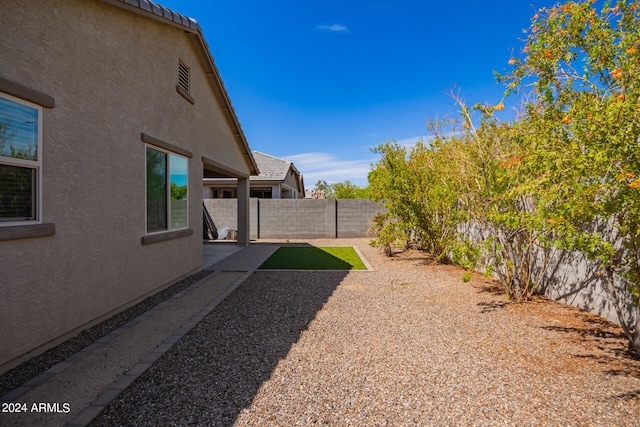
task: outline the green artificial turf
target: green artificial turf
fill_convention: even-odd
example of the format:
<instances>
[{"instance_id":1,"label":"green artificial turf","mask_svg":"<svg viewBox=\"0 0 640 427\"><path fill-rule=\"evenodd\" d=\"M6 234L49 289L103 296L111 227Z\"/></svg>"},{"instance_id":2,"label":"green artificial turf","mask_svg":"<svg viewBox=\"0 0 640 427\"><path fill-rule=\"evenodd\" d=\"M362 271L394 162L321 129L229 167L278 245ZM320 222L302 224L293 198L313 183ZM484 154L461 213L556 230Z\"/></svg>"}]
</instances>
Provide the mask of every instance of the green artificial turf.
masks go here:
<instances>
[{"instance_id":1,"label":"green artificial turf","mask_svg":"<svg viewBox=\"0 0 640 427\"><path fill-rule=\"evenodd\" d=\"M353 247L326 247L296 246L282 246L275 253L260 266L260 269L280 269L303 270L367 270L365 265Z\"/></svg>"}]
</instances>

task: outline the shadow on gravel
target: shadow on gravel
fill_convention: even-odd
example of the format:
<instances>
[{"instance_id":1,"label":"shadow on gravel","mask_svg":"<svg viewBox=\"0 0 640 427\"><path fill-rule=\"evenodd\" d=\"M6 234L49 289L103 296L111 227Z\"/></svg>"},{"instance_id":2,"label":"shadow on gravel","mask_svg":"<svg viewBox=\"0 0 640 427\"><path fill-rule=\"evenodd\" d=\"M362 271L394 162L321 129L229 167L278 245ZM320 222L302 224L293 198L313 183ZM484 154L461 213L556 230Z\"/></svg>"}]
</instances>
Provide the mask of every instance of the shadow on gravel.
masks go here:
<instances>
[{"instance_id":1,"label":"shadow on gravel","mask_svg":"<svg viewBox=\"0 0 640 427\"><path fill-rule=\"evenodd\" d=\"M92 426L133 425L204 425L227 426L233 425L241 411L249 406L263 383L270 378L279 361L283 360L348 272L332 271L325 272L309 271L281 272L257 271L227 298L107 407L93 422Z\"/></svg>"},{"instance_id":2,"label":"shadow on gravel","mask_svg":"<svg viewBox=\"0 0 640 427\"><path fill-rule=\"evenodd\" d=\"M606 320L596 319L591 316L581 316L583 326L544 326L540 328L550 331L560 332L575 340L587 345L590 349L598 351L590 354L577 354L573 356L579 359L590 360L599 364L603 367L603 374L614 376L623 376L640 378L640 359L629 350L628 341L622 331Z\"/></svg>"},{"instance_id":3,"label":"shadow on gravel","mask_svg":"<svg viewBox=\"0 0 640 427\"><path fill-rule=\"evenodd\" d=\"M544 329L554 331L577 334L586 339L598 339L596 338L610 339L625 340L625 335L621 332L617 332L605 331L601 329L597 328L586 328L566 327L550 326L546 326L542 328Z\"/></svg>"},{"instance_id":4,"label":"shadow on gravel","mask_svg":"<svg viewBox=\"0 0 640 427\"><path fill-rule=\"evenodd\" d=\"M636 391L627 393L616 396L618 398L626 400L640 400L640 390L638 390Z\"/></svg>"},{"instance_id":5,"label":"shadow on gravel","mask_svg":"<svg viewBox=\"0 0 640 427\"><path fill-rule=\"evenodd\" d=\"M480 312L484 314L485 313L489 313L495 311L504 307L507 303L505 302L500 302L494 301L492 302L481 302L477 303L477 306L482 307L481 311Z\"/></svg>"}]
</instances>

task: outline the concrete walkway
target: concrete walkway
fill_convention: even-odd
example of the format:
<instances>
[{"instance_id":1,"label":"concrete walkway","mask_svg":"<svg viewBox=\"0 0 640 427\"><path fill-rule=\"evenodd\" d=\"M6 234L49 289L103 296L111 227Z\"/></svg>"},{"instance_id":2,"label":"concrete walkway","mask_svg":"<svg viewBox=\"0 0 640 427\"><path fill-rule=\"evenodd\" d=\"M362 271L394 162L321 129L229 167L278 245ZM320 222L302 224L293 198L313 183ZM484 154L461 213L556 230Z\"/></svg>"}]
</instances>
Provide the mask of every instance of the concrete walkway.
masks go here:
<instances>
[{"instance_id":1,"label":"concrete walkway","mask_svg":"<svg viewBox=\"0 0 640 427\"><path fill-rule=\"evenodd\" d=\"M0 426L85 426L102 411L104 407L137 378L256 270L280 246L275 244L252 244L246 247L225 243L204 245L203 269L215 271L193 285L144 313L132 321L102 338L1 398L0 401L20 405L21 413L1 413ZM51 406L39 406L42 402Z\"/></svg>"},{"instance_id":2,"label":"concrete walkway","mask_svg":"<svg viewBox=\"0 0 640 427\"><path fill-rule=\"evenodd\" d=\"M213 266L224 259L241 250L245 247L237 245L235 242L231 242L223 241L225 242L205 243L203 246L203 262L202 266L203 270L211 270Z\"/></svg>"}]
</instances>

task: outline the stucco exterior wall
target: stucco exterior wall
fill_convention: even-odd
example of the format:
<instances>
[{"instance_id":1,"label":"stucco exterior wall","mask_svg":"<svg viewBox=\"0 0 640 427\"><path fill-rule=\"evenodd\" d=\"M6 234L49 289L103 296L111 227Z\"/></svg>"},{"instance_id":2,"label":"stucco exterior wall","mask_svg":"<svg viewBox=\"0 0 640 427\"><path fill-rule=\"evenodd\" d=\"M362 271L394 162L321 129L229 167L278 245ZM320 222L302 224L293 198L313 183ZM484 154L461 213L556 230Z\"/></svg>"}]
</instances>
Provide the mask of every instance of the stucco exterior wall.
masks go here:
<instances>
[{"instance_id":1,"label":"stucco exterior wall","mask_svg":"<svg viewBox=\"0 0 640 427\"><path fill-rule=\"evenodd\" d=\"M284 184L296 190L295 198L304 198L304 189L300 189L299 186L299 182L297 178L297 175L292 171L294 170L290 169L284 181ZM295 196L291 196L292 198Z\"/></svg>"},{"instance_id":2,"label":"stucco exterior wall","mask_svg":"<svg viewBox=\"0 0 640 427\"><path fill-rule=\"evenodd\" d=\"M202 256L202 155L248 174L249 169L211 87L192 39L183 30L96 0L4 0L2 8L7 11L0 26L0 76L55 98L55 108L43 110L42 181L42 221L55 224L55 235L42 238L0 241L0 279L3 295L0 301L0 373L20 359L80 328L88 325L201 268ZM141 239L146 234L145 177L145 144L141 140L142 132L191 152L193 156L189 161L189 227L194 231L191 235L157 243L143 245ZM196 101L193 105L176 92L179 59L191 66L191 94Z\"/></svg>"}]
</instances>

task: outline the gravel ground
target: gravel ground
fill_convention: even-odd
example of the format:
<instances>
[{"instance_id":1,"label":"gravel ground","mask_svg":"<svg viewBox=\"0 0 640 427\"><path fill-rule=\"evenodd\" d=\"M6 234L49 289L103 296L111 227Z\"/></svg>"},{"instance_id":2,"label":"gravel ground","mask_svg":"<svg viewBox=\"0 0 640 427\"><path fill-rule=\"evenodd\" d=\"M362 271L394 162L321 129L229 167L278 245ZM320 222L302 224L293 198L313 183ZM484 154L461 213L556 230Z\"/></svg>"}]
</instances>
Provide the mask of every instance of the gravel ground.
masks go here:
<instances>
[{"instance_id":1,"label":"gravel ground","mask_svg":"<svg viewBox=\"0 0 640 427\"><path fill-rule=\"evenodd\" d=\"M432 266L420 252L405 253L388 260L364 239L311 242L318 245L357 245L373 267L374 272L256 272L127 389L90 425L97 426L128 425L278 426L323 424L344 426L395 425L640 426L640 362L625 354L626 344L618 328L596 316L541 298L526 304L509 304L490 282L478 275L468 283L461 282L463 271L452 266Z\"/></svg>"},{"instance_id":2,"label":"gravel ground","mask_svg":"<svg viewBox=\"0 0 640 427\"><path fill-rule=\"evenodd\" d=\"M188 277L153 295L124 311L92 327L85 330L56 346L8 371L0 376L0 397L40 374L93 343L100 338L125 324L179 292L187 288L213 272L205 270Z\"/></svg>"}]
</instances>

